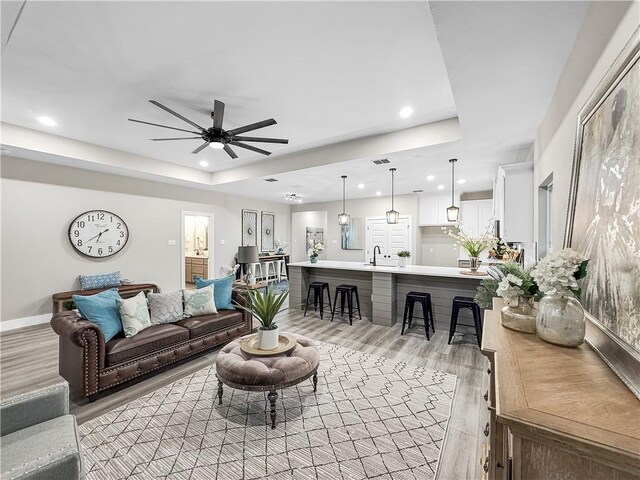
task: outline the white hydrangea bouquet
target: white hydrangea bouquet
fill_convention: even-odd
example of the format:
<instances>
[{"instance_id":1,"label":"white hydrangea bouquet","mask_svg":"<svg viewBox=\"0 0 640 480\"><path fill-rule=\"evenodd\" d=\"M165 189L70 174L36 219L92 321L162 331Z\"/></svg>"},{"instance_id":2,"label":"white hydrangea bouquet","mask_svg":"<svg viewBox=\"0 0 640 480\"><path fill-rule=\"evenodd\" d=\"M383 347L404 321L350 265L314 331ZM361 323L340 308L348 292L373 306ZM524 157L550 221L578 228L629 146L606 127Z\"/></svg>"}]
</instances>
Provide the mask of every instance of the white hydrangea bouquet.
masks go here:
<instances>
[{"instance_id":1,"label":"white hydrangea bouquet","mask_svg":"<svg viewBox=\"0 0 640 480\"><path fill-rule=\"evenodd\" d=\"M313 241L312 241L308 250L307 251L308 256L311 257L316 257L324 250L324 246L321 242Z\"/></svg>"},{"instance_id":2,"label":"white hydrangea bouquet","mask_svg":"<svg viewBox=\"0 0 640 480\"><path fill-rule=\"evenodd\" d=\"M531 275L538 285L540 291L546 295L558 294L567 296L574 295L579 299L581 293L578 281L584 278L587 273L587 266L589 260L571 248L566 248L555 253L548 255L539 262L532 271Z\"/></svg>"}]
</instances>

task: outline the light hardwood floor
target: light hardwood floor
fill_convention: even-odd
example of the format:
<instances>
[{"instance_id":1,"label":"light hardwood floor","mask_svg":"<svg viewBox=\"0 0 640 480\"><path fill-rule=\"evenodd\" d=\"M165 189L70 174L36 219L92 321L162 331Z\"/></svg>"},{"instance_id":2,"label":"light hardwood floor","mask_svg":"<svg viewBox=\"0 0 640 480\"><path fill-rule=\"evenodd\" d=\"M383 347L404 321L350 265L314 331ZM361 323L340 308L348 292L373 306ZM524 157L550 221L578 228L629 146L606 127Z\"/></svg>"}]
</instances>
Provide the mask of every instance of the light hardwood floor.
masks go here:
<instances>
[{"instance_id":1,"label":"light hardwood floor","mask_svg":"<svg viewBox=\"0 0 640 480\"><path fill-rule=\"evenodd\" d=\"M310 312L305 318L300 312L289 310L279 314L278 323L284 330L307 336L316 340L341 345L345 347L457 375L457 383L448 432L438 474L439 480L463 480L480 478L482 473L479 462L481 447L484 437L481 432L486 420L486 401L481 397L488 387L487 362L481 354L473 335L455 335L452 346L447 344L448 333L438 329L428 342L421 327L413 327L405 336L400 335L401 324L390 327L373 325L365 319L355 320L352 327L346 321L336 319L332 324L327 316L322 320ZM58 381L58 337L47 324L7 332L0 335L0 385L2 398ZM165 368L152 376L102 394L94 403L72 403L71 409L80 424L214 363L217 355L217 349Z\"/></svg>"}]
</instances>

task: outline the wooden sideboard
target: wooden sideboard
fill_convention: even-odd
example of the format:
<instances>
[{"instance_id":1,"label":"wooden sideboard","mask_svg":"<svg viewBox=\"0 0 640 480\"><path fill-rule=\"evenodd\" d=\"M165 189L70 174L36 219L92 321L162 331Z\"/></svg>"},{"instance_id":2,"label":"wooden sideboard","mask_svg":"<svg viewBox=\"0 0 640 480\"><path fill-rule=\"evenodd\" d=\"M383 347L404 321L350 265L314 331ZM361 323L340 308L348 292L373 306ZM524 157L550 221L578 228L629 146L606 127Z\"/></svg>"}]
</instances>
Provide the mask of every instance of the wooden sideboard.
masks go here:
<instances>
[{"instance_id":1,"label":"wooden sideboard","mask_svg":"<svg viewBox=\"0 0 640 480\"><path fill-rule=\"evenodd\" d=\"M484 433L487 437L486 457L481 461L485 467L486 477L491 480L572 480L621 480L640 479L640 402L590 347L586 343L578 348L564 348L545 343L535 335L516 332L502 327L500 323L500 310L502 303L496 299L493 310L486 310L483 329L482 352L489 360L489 389L485 397L488 403L488 421Z\"/></svg>"}]
</instances>

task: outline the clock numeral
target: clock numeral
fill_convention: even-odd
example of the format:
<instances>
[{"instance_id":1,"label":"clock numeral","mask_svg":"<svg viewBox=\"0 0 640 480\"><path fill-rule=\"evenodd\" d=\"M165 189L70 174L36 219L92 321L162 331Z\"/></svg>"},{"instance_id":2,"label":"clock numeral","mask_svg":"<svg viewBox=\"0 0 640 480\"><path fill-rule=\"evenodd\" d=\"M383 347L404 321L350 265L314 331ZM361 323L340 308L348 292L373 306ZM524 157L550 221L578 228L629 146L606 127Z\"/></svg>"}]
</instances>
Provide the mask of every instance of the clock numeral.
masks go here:
<instances>
[{"instance_id":1,"label":"clock numeral","mask_svg":"<svg viewBox=\"0 0 640 480\"><path fill-rule=\"evenodd\" d=\"M87 221L89 222L93 222L95 218L95 216L93 215L87 215Z\"/></svg>"},{"instance_id":2,"label":"clock numeral","mask_svg":"<svg viewBox=\"0 0 640 480\"><path fill-rule=\"evenodd\" d=\"M121 226L122 224L118 222L117 225L117 229L121 229Z\"/></svg>"},{"instance_id":3,"label":"clock numeral","mask_svg":"<svg viewBox=\"0 0 640 480\"><path fill-rule=\"evenodd\" d=\"M125 234L122 230L120 233L120 236L121 238L125 236Z\"/></svg>"},{"instance_id":4,"label":"clock numeral","mask_svg":"<svg viewBox=\"0 0 640 480\"><path fill-rule=\"evenodd\" d=\"M92 250L92 246L88 246L88 251L90 254Z\"/></svg>"},{"instance_id":5,"label":"clock numeral","mask_svg":"<svg viewBox=\"0 0 640 480\"><path fill-rule=\"evenodd\" d=\"M110 221L112 224L113 220L113 216L110 216Z\"/></svg>"},{"instance_id":6,"label":"clock numeral","mask_svg":"<svg viewBox=\"0 0 640 480\"><path fill-rule=\"evenodd\" d=\"M83 221L78 221L76 222L77 228L84 228L85 226L85 222Z\"/></svg>"},{"instance_id":7,"label":"clock numeral","mask_svg":"<svg viewBox=\"0 0 640 480\"><path fill-rule=\"evenodd\" d=\"M111 246L108 247L108 252L111 253L113 253L113 247Z\"/></svg>"},{"instance_id":8,"label":"clock numeral","mask_svg":"<svg viewBox=\"0 0 640 480\"><path fill-rule=\"evenodd\" d=\"M119 239L116 243L116 245L121 245L121 241Z\"/></svg>"},{"instance_id":9,"label":"clock numeral","mask_svg":"<svg viewBox=\"0 0 640 480\"><path fill-rule=\"evenodd\" d=\"M105 216L104 213L98 213L96 216L98 220L104 220Z\"/></svg>"},{"instance_id":10,"label":"clock numeral","mask_svg":"<svg viewBox=\"0 0 640 480\"><path fill-rule=\"evenodd\" d=\"M81 239L80 238L77 242L77 246L80 246L78 247L82 246L83 243Z\"/></svg>"},{"instance_id":11,"label":"clock numeral","mask_svg":"<svg viewBox=\"0 0 640 480\"><path fill-rule=\"evenodd\" d=\"M102 255L103 253L103 252L102 248L99 248L97 252L98 252L98 255Z\"/></svg>"},{"instance_id":12,"label":"clock numeral","mask_svg":"<svg viewBox=\"0 0 640 480\"><path fill-rule=\"evenodd\" d=\"M79 231L77 230L74 231L74 236L77 237L79 237Z\"/></svg>"}]
</instances>

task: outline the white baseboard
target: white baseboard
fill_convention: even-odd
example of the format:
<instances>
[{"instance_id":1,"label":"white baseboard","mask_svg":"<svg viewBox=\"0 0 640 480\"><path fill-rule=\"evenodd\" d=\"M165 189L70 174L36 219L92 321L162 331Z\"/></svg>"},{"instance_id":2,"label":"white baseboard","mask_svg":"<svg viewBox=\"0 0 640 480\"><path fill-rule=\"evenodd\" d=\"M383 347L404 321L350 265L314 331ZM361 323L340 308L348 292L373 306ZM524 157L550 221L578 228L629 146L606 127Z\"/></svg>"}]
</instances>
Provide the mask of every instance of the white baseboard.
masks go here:
<instances>
[{"instance_id":1,"label":"white baseboard","mask_svg":"<svg viewBox=\"0 0 640 480\"><path fill-rule=\"evenodd\" d=\"M34 316L14 319L0 322L0 332L2 332L16 329L40 324L49 323L53 314L43 314Z\"/></svg>"}]
</instances>

